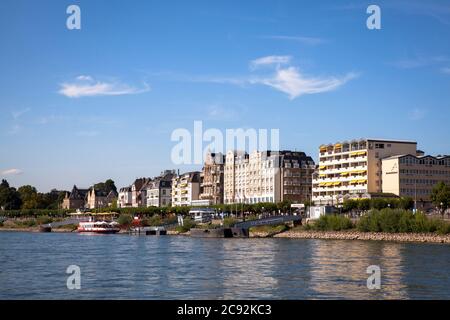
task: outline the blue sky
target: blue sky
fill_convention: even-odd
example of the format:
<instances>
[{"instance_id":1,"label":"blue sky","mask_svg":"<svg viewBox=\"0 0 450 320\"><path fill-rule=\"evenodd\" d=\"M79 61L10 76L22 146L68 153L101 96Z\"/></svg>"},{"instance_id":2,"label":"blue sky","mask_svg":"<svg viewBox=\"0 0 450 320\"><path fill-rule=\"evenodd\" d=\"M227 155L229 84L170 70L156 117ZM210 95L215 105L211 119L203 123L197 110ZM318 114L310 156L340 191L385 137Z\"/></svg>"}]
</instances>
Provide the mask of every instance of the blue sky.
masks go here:
<instances>
[{"instance_id":1,"label":"blue sky","mask_svg":"<svg viewBox=\"0 0 450 320\"><path fill-rule=\"evenodd\" d=\"M31 183L44 192L52 188L69 189L74 183L81 188L112 177L119 186L128 185L136 177L157 175L162 169L179 168L182 172L193 167L172 165L170 154L175 144L169 139L173 130L179 128L193 129L194 120L202 120L204 128L253 128L280 128L281 148L305 151L316 159L319 144L354 138L368 137L417 140L420 148L431 154L450 154L450 4L445 1L189 1L42 1L2 0L0 4L0 111L0 174L15 186ZM370 3L381 7L382 30L368 30L366 9ZM73 3L81 7L81 30L68 30L66 8Z\"/></svg>"}]
</instances>

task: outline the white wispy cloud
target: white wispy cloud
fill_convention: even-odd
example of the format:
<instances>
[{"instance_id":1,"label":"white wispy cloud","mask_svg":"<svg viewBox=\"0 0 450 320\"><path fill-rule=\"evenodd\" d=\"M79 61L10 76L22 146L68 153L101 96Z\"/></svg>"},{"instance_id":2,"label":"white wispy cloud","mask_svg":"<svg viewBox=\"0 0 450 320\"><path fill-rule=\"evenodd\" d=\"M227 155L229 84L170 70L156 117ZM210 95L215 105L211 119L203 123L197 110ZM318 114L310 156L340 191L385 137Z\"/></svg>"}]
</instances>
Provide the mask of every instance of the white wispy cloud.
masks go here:
<instances>
[{"instance_id":1,"label":"white wispy cloud","mask_svg":"<svg viewBox=\"0 0 450 320\"><path fill-rule=\"evenodd\" d=\"M13 111L12 110L11 114L14 120L16 120L26 113L30 111L31 110L30 108L26 108L24 109Z\"/></svg>"},{"instance_id":2,"label":"white wispy cloud","mask_svg":"<svg viewBox=\"0 0 450 320\"><path fill-rule=\"evenodd\" d=\"M290 62L292 58L291 56L284 56L270 55L272 56L267 56L256 59L251 61L249 66L253 69L255 69L261 66L266 66L277 65L277 66L290 63Z\"/></svg>"},{"instance_id":3,"label":"white wispy cloud","mask_svg":"<svg viewBox=\"0 0 450 320\"><path fill-rule=\"evenodd\" d=\"M82 81L93 81L93 78L91 76L85 75L81 75L79 76L75 79Z\"/></svg>"},{"instance_id":4,"label":"white wispy cloud","mask_svg":"<svg viewBox=\"0 0 450 320\"><path fill-rule=\"evenodd\" d=\"M276 35L273 35L269 36L263 36L260 38L275 40L280 40L298 42L305 45L313 46L325 43L326 41L323 39L315 37L297 36Z\"/></svg>"},{"instance_id":5,"label":"white wispy cloud","mask_svg":"<svg viewBox=\"0 0 450 320\"><path fill-rule=\"evenodd\" d=\"M207 107L207 113L209 118L215 120L229 120L234 119L238 116L238 112L232 108L230 107L223 107L222 105L218 104L214 104Z\"/></svg>"},{"instance_id":6,"label":"white wispy cloud","mask_svg":"<svg viewBox=\"0 0 450 320\"><path fill-rule=\"evenodd\" d=\"M249 61L249 70L252 72L246 75L231 76L193 75L174 74L174 73L157 74L156 76L167 76L172 80L204 83L225 84L239 86L244 88L256 85L263 85L287 94L291 100L299 97L303 95L321 93L335 90L344 85L351 80L357 78L360 74L353 72L348 72L339 76L314 76L303 72L297 67L292 65L292 56L288 55L269 55ZM213 110L215 113L219 112Z\"/></svg>"},{"instance_id":7,"label":"white wispy cloud","mask_svg":"<svg viewBox=\"0 0 450 320\"><path fill-rule=\"evenodd\" d=\"M19 134L22 130L22 126L18 125L19 124L15 124L11 126L7 132L8 135L14 135Z\"/></svg>"},{"instance_id":8,"label":"white wispy cloud","mask_svg":"<svg viewBox=\"0 0 450 320\"><path fill-rule=\"evenodd\" d=\"M446 74L450 74L450 67L444 67L440 69L442 73Z\"/></svg>"},{"instance_id":9,"label":"white wispy cloud","mask_svg":"<svg viewBox=\"0 0 450 320\"><path fill-rule=\"evenodd\" d=\"M450 61L449 57L441 55L439 56L417 56L415 57L402 59L392 62L391 65L401 69L411 69L425 67L443 63Z\"/></svg>"},{"instance_id":10,"label":"white wispy cloud","mask_svg":"<svg viewBox=\"0 0 450 320\"><path fill-rule=\"evenodd\" d=\"M188 78L184 77L185 80L200 82L216 83L238 85L244 87L250 85L264 85L285 93L292 100L303 95L321 93L335 90L358 76L358 74L353 72L348 73L341 76L315 76L307 75L291 64L292 56L282 56L270 55L250 61L250 69L253 73L247 76L233 77L194 77ZM265 66L266 70L259 70L261 66ZM258 71L266 71L262 73Z\"/></svg>"},{"instance_id":11,"label":"white wispy cloud","mask_svg":"<svg viewBox=\"0 0 450 320\"><path fill-rule=\"evenodd\" d=\"M77 136L84 137L94 137L99 135L99 132L97 131L80 131L76 133Z\"/></svg>"},{"instance_id":12,"label":"white wispy cloud","mask_svg":"<svg viewBox=\"0 0 450 320\"><path fill-rule=\"evenodd\" d=\"M349 81L357 77L357 73L349 73L341 77L337 77L333 76L329 77L310 77L301 73L298 68L290 66L286 68L280 68L276 70L275 74L267 78L253 78L250 83L257 84L261 84L269 86L282 92L287 94L291 100L304 95L321 93L335 90Z\"/></svg>"},{"instance_id":13,"label":"white wispy cloud","mask_svg":"<svg viewBox=\"0 0 450 320\"><path fill-rule=\"evenodd\" d=\"M59 93L67 97L71 98L75 98L93 96L109 96L124 95L137 94L147 92L150 90L150 86L146 83L140 88L132 86L118 82L113 82L99 81L95 80L90 76L83 75L77 77L74 81L70 82L61 83Z\"/></svg>"},{"instance_id":14,"label":"white wispy cloud","mask_svg":"<svg viewBox=\"0 0 450 320\"><path fill-rule=\"evenodd\" d=\"M1 171L1 175L4 176L15 175L19 175L23 173L23 171L19 169L13 168L11 169L9 169Z\"/></svg>"}]
</instances>

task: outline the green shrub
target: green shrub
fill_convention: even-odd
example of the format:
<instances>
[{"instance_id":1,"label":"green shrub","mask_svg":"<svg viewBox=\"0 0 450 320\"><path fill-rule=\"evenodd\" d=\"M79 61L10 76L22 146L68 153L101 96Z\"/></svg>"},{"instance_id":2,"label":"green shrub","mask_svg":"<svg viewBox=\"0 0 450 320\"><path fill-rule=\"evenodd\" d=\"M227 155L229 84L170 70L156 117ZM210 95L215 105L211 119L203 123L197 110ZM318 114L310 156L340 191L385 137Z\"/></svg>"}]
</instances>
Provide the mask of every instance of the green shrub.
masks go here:
<instances>
[{"instance_id":1,"label":"green shrub","mask_svg":"<svg viewBox=\"0 0 450 320\"><path fill-rule=\"evenodd\" d=\"M36 218L37 222L39 225L52 223L54 220L53 218L46 215L44 216L40 216Z\"/></svg>"},{"instance_id":2,"label":"green shrub","mask_svg":"<svg viewBox=\"0 0 450 320\"><path fill-rule=\"evenodd\" d=\"M33 227L37 225L37 223L35 219L28 219L21 222L21 224L22 226L27 227Z\"/></svg>"},{"instance_id":3,"label":"green shrub","mask_svg":"<svg viewBox=\"0 0 450 320\"><path fill-rule=\"evenodd\" d=\"M372 210L366 215L362 217L357 224L357 230L364 232L382 232L395 233L399 232L406 233L431 233L436 232L444 234L449 234L450 225L449 223L439 219L429 219L421 212L414 214L410 211L399 209L390 209L386 208L381 210Z\"/></svg>"},{"instance_id":4,"label":"green shrub","mask_svg":"<svg viewBox=\"0 0 450 320\"><path fill-rule=\"evenodd\" d=\"M190 218L185 218L183 222L183 226L178 226L175 230L181 233L185 233L189 231L191 229L196 227L196 225L195 221Z\"/></svg>"},{"instance_id":5,"label":"green shrub","mask_svg":"<svg viewBox=\"0 0 450 320\"><path fill-rule=\"evenodd\" d=\"M230 217L226 217L228 218L224 218L223 222L223 226L227 228L230 227L234 226L238 221L237 219Z\"/></svg>"},{"instance_id":6,"label":"green shrub","mask_svg":"<svg viewBox=\"0 0 450 320\"><path fill-rule=\"evenodd\" d=\"M339 215L322 215L319 219L312 224L310 228L314 230L323 231L334 231L347 230L353 228L353 224L349 218Z\"/></svg>"},{"instance_id":7,"label":"green shrub","mask_svg":"<svg viewBox=\"0 0 450 320\"><path fill-rule=\"evenodd\" d=\"M162 220L160 215L155 215L153 216L149 219L148 220L150 226L159 226L163 224Z\"/></svg>"},{"instance_id":8,"label":"green shrub","mask_svg":"<svg viewBox=\"0 0 450 320\"><path fill-rule=\"evenodd\" d=\"M132 215L128 214L122 214L118 217L117 221L120 225L124 226L128 226L132 224L133 219Z\"/></svg>"},{"instance_id":9,"label":"green shrub","mask_svg":"<svg viewBox=\"0 0 450 320\"><path fill-rule=\"evenodd\" d=\"M250 228L250 232L262 232L267 233L270 235L272 235L280 233L285 231L289 229L288 228L285 224L280 224L282 225L270 225L258 226Z\"/></svg>"}]
</instances>

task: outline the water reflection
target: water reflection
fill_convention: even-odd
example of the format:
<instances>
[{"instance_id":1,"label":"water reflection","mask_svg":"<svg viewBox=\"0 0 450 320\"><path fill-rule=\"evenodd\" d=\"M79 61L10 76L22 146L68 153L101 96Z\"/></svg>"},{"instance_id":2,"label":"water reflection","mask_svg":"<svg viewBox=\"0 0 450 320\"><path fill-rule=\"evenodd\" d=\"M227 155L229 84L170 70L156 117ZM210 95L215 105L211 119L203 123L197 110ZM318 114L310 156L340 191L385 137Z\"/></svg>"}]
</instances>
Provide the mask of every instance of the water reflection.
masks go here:
<instances>
[{"instance_id":1,"label":"water reflection","mask_svg":"<svg viewBox=\"0 0 450 320\"><path fill-rule=\"evenodd\" d=\"M403 264L401 250L401 245L393 243L386 243L355 241L335 241L315 240L310 242L312 247L311 268L311 281L310 286L314 293L314 297L319 298L369 299L403 299L407 297L404 285L401 283L402 267ZM381 269L381 282L382 286L381 290L369 290L367 287L367 279L370 275L366 273L367 268L372 265L378 265Z\"/></svg>"},{"instance_id":2,"label":"water reflection","mask_svg":"<svg viewBox=\"0 0 450 320\"><path fill-rule=\"evenodd\" d=\"M0 234L0 299L175 299L409 299L450 299L450 273L448 267L450 252L448 245L404 244L386 242L278 239L196 239L187 237L103 236L84 236L76 234L52 234L4 233ZM65 269L72 264L80 265L82 276L82 290L67 290ZM382 272L382 290L368 290L366 268L371 265L379 265Z\"/></svg>"}]
</instances>

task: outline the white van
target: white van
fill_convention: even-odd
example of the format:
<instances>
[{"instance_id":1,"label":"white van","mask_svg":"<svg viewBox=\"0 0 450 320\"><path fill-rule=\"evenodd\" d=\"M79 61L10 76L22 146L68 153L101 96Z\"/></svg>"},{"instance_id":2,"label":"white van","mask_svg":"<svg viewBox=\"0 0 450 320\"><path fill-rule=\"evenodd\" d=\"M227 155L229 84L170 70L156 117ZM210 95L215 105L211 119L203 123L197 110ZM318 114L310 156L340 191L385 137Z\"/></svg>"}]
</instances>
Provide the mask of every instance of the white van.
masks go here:
<instances>
[{"instance_id":1,"label":"white van","mask_svg":"<svg viewBox=\"0 0 450 320\"><path fill-rule=\"evenodd\" d=\"M194 218L195 222L199 223L203 223L210 222L215 214L216 213L214 209L206 208L197 208L195 209L191 209L189 213L190 216Z\"/></svg>"}]
</instances>

